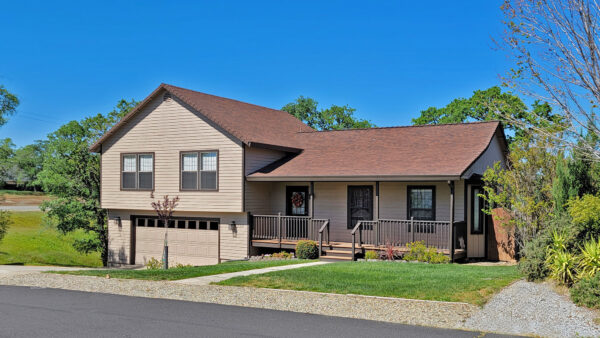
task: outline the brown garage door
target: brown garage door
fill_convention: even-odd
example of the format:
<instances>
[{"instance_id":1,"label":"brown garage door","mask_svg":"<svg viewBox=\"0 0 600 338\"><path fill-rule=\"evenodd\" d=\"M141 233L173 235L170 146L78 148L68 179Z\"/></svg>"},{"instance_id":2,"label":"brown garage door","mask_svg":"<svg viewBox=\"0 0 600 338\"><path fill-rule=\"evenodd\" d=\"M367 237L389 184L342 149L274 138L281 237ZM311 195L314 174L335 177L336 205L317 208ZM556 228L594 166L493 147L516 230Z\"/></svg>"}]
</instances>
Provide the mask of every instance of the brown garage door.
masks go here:
<instances>
[{"instance_id":1,"label":"brown garage door","mask_svg":"<svg viewBox=\"0 0 600 338\"><path fill-rule=\"evenodd\" d=\"M169 263L172 267L176 263L196 265L218 264L218 228L220 223L218 219L196 218L176 218L170 222L168 229L157 218L151 217L138 216L133 219L135 226L135 264L146 264L152 257L160 261L162 257L165 233L168 230Z\"/></svg>"}]
</instances>

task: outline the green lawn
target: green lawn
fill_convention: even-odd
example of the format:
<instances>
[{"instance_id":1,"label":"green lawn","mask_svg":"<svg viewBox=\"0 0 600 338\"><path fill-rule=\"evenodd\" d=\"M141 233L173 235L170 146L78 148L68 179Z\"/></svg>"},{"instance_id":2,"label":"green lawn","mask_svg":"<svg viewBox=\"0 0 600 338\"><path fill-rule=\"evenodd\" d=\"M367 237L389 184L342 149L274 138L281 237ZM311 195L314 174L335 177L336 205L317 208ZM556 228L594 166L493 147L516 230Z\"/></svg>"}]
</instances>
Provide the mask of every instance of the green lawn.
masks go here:
<instances>
[{"instance_id":1,"label":"green lawn","mask_svg":"<svg viewBox=\"0 0 600 338\"><path fill-rule=\"evenodd\" d=\"M43 213L39 211L27 212L13 212L11 218L12 222L5 237L0 243L0 264L48 265L75 266L98 267L102 265L99 253L95 253L86 255L80 253L73 249L72 244L77 237L84 236L84 234L77 232L66 235L62 235L51 225L43 224L42 219Z\"/></svg>"},{"instance_id":2,"label":"green lawn","mask_svg":"<svg viewBox=\"0 0 600 338\"><path fill-rule=\"evenodd\" d=\"M268 273L267 274L238 277L216 283L220 285L249 286L254 287L313 291L346 294L355 294L429 300L464 302L480 305L484 304L494 293L521 277L515 266L479 266L455 264L442 264L438 265L428 264L385 262L343 262Z\"/></svg>"},{"instance_id":3,"label":"green lawn","mask_svg":"<svg viewBox=\"0 0 600 338\"><path fill-rule=\"evenodd\" d=\"M214 265L191 267L171 268L167 270L162 270L158 269L154 270L145 269L141 270L123 270L119 269L101 270L73 271L53 271L53 273L104 277L108 274L113 278L152 280L176 280L203 276L212 275L263 268L302 263L313 262L310 260L275 260L273 261L232 261Z\"/></svg>"},{"instance_id":4,"label":"green lawn","mask_svg":"<svg viewBox=\"0 0 600 338\"><path fill-rule=\"evenodd\" d=\"M16 190L0 189L0 195L29 195L42 196L46 193L37 191L37 192L25 190Z\"/></svg>"}]
</instances>

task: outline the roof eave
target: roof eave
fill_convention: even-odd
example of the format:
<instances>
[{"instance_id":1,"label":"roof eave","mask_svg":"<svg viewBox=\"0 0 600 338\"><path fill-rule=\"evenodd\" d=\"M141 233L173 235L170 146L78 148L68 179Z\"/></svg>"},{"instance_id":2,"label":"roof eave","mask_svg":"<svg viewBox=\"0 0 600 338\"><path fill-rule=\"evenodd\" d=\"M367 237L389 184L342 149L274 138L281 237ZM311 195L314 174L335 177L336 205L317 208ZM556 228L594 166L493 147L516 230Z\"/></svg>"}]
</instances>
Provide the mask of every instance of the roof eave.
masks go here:
<instances>
[{"instance_id":1,"label":"roof eave","mask_svg":"<svg viewBox=\"0 0 600 338\"><path fill-rule=\"evenodd\" d=\"M460 180L462 176L455 174L427 175L351 175L345 176L341 175L333 176L283 176L254 176L251 174L245 178L249 181L261 182L286 181L313 181L330 182L351 181L355 182L366 181L400 181L407 182L430 181L437 181Z\"/></svg>"}]
</instances>

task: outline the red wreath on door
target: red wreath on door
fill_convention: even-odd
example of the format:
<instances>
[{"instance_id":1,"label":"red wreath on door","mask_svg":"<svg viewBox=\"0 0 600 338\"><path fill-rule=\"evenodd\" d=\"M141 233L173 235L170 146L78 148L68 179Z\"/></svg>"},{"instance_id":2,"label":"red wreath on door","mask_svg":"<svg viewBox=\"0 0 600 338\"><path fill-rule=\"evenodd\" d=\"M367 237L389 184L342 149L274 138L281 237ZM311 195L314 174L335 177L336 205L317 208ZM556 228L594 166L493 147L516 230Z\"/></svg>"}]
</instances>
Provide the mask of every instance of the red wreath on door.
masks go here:
<instances>
[{"instance_id":1,"label":"red wreath on door","mask_svg":"<svg viewBox=\"0 0 600 338\"><path fill-rule=\"evenodd\" d=\"M292 203L295 207L299 208L300 207L304 204L304 198L301 193L297 192L294 192L291 197Z\"/></svg>"}]
</instances>

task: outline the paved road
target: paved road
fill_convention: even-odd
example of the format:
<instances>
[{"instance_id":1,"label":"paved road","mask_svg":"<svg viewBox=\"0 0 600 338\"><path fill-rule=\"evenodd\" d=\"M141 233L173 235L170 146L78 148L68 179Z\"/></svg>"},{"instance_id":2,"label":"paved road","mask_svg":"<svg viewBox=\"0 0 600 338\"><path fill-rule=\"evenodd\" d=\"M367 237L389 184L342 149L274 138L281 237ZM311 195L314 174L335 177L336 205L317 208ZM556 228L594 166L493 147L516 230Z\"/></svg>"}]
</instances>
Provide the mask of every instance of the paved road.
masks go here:
<instances>
[{"instance_id":1,"label":"paved road","mask_svg":"<svg viewBox=\"0 0 600 338\"><path fill-rule=\"evenodd\" d=\"M40 210L39 206L35 205L31 206L24 206L18 205L20 206L6 205L0 205L0 210L17 211L40 211Z\"/></svg>"},{"instance_id":2,"label":"paved road","mask_svg":"<svg viewBox=\"0 0 600 338\"><path fill-rule=\"evenodd\" d=\"M477 337L480 333L474 332L439 329L297 313L211 304L159 299L140 298L96 293L11 286L0 286L0 337L304 337Z\"/></svg>"}]
</instances>

